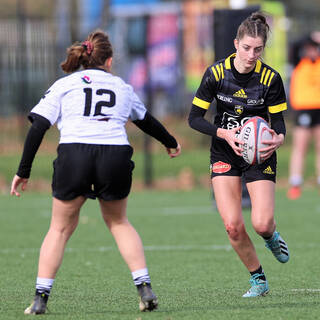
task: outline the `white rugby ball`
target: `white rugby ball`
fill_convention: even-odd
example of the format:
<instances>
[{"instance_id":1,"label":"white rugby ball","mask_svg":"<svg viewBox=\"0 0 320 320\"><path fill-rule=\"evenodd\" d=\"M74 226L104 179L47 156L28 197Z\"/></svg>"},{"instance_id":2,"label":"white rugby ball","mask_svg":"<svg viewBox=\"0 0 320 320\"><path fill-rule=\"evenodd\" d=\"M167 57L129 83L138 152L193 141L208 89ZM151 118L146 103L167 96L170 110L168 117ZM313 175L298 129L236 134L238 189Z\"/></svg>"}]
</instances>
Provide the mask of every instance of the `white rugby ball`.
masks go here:
<instances>
[{"instance_id":1,"label":"white rugby ball","mask_svg":"<svg viewBox=\"0 0 320 320\"><path fill-rule=\"evenodd\" d=\"M263 148L268 146L261 141L272 140L272 136L268 129L269 129L269 124L262 118L257 116L251 118L245 122L240 131L238 138L245 143L242 146L243 149L242 154L244 160L250 165L263 163L261 162L265 161L261 159L261 152L258 151Z\"/></svg>"}]
</instances>

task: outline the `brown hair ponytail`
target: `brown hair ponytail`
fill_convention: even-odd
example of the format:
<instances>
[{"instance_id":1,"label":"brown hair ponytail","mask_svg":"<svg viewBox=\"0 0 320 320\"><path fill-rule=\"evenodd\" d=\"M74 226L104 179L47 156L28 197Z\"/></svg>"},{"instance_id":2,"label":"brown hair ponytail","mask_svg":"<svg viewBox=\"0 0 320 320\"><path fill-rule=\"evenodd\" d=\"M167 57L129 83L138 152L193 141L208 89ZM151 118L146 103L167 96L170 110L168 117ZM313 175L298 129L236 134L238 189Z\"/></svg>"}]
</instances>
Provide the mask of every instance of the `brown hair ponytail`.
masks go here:
<instances>
[{"instance_id":1,"label":"brown hair ponytail","mask_svg":"<svg viewBox=\"0 0 320 320\"><path fill-rule=\"evenodd\" d=\"M260 12L254 12L247 18L241 23L238 29L236 39L240 40L246 35L250 36L251 37L261 37L265 46L266 43L268 38L270 28L266 20L266 16Z\"/></svg>"},{"instance_id":2,"label":"brown hair ponytail","mask_svg":"<svg viewBox=\"0 0 320 320\"><path fill-rule=\"evenodd\" d=\"M79 69L81 66L85 69L91 68L95 68L103 65L108 58L112 57L113 53L112 46L110 42L107 34L100 30L95 30L97 31L92 32L83 43L77 42L75 43L67 49L67 56L65 61L61 63L61 67L63 71L67 73L71 73Z\"/></svg>"}]
</instances>

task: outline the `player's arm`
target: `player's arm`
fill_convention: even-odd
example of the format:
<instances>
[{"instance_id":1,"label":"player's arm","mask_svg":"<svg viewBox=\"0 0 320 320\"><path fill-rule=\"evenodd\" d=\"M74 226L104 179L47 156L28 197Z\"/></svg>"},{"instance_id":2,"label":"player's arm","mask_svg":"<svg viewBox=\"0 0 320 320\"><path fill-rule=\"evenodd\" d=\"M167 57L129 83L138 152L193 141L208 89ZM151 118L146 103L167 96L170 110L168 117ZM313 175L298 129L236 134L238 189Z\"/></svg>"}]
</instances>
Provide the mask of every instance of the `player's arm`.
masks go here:
<instances>
[{"instance_id":1,"label":"player's arm","mask_svg":"<svg viewBox=\"0 0 320 320\"><path fill-rule=\"evenodd\" d=\"M286 128L283 116L283 111L287 110L286 96L282 80L278 73L274 80L271 84L267 95L266 104L268 107L271 123L271 127L278 135L282 134L284 139L286 133Z\"/></svg>"},{"instance_id":2,"label":"player's arm","mask_svg":"<svg viewBox=\"0 0 320 320\"><path fill-rule=\"evenodd\" d=\"M282 80L279 74L278 74L273 81L270 86L267 97L266 102L270 116L272 140L268 141L262 141L269 146L260 150L263 154L262 158L265 159L269 158L273 153L276 150L284 143L286 132L286 128L283 116L283 112L287 109L286 97L284 88Z\"/></svg>"},{"instance_id":3,"label":"player's arm","mask_svg":"<svg viewBox=\"0 0 320 320\"><path fill-rule=\"evenodd\" d=\"M212 136L216 136L218 127L206 120L204 117L206 113L210 106L210 105L214 98L215 88L215 81L213 78L212 71L208 67L204 74L200 85L197 91L193 100L191 109L188 118L188 122L190 127L202 133Z\"/></svg>"},{"instance_id":4,"label":"player's arm","mask_svg":"<svg viewBox=\"0 0 320 320\"><path fill-rule=\"evenodd\" d=\"M286 133L286 128L283 115L283 112L277 112L279 113L270 114L271 125L271 129L273 129L278 135L282 135L284 140Z\"/></svg>"},{"instance_id":5,"label":"player's arm","mask_svg":"<svg viewBox=\"0 0 320 320\"><path fill-rule=\"evenodd\" d=\"M193 103L188 117L188 122L190 127L202 133L212 136L216 136L217 134L217 126L211 123L204 118L205 114L207 110L200 107L194 104Z\"/></svg>"},{"instance_id":6,"label":"player's arm","mask_svg":"<svg viewBox=\"0 0 320 320\"><path fill-rule=\"evenodd\" d=\"M133 123L140 129L147 134L153 137L162 143L167 149L168 154L172 157L174 157L180 154L181 148L175 138L168 132L164 126L147 111L143 119L141 120L134 120ZM175 149L175 152L172 152L171 149Z\"/></svg>"},{"instance_id":7,"label":"player's arm","mask_svg":"<svg viewBox=\"0 0 320 320\"><path fill-rule=\"evenodd\" d=\"M17 189L20 184L22 185L22 190L24 190L26 186L28 178L29 178L34 158L43 139L45 132L51 127L50 121L40 115L33 113L29 114L29 119L32 123L32 124L29 130L24 144L24 148L21 160L19 165L18 170L12 182L11 190L11 194L14 195L21 196L17 190Z\"/></svg>"}]
</instances>

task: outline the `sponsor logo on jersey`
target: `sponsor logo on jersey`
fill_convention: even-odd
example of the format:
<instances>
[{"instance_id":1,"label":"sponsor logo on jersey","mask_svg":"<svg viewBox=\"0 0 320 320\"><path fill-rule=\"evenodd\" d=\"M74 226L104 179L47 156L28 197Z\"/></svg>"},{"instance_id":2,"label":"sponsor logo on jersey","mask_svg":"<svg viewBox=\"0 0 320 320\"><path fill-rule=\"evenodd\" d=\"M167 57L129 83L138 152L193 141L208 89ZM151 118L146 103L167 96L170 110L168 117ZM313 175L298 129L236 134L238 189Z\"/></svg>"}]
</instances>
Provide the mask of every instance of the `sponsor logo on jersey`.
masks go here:
<instances>
[{"instance_id":1,"label":"sponsor logo on jersey","mask_svg":"<svg viewBox=\"0 0 320 320\"><path fill-rule=\"evenodd\" d=\"M263 172L263 173L271 175L274 175L275 174L271 167L272 166L268 166Z\"/></svg>"},{"instance_id":2,"label":"sponsor logo on jersey","mask_svg":"<svg viewBox=\"0 0 320 320\"><path fill-rule=\"evenodd\" d=\"M231 165L227 163L221 162L223 161L219 161L214 163L211 165L211 168L212 172L217 173L224 173L228 172L231 168Z\"/></svg>"},{"instance_id":3,"label":"sponsor logo on jersey","mask_svg":"<svg viewBox=\"0 0 320 320\"><path fill-rule=\"evenodd\" d=\"M241 115L243 112L244 107L240 105L235 105L234 110L237 115Z\"/></svg>"},{"instance_id":4,"label":"sponsor logo on jersey","mask_svg":"<svg viewBox=\"0 0 320 320\"><path fill-rule=\"evenodd\" d=\"M91 84L92 82L92 81L89 76L86 76L85 74L85 76L81 78L84 83Z\"/></svg>"},{"instance_id":5,"label":"sponsor logo on jersey","mask_svg":"<svg viewBox=\"0 0 320 320\"><path fill-rule=\"evenodd\" d=\"M247 96L244 90L245 89L241 89L239 90L233 94L234 97L247 98Z\"/></svg>"},{"instance_id":6,"label":"sponsor logo on jersey","mask_svg":"<svg viewBox=\"0 0 320 320\"><path fill-rule=\"evenodd\" d=\"M253 99L248 99L247 101L247 105L262 105L264 103L264 99L262 98L257 100Z\"/></svg>"},{"instance_id":7,"label":"sponsor logo on jersey","mask_svg":"<svg viewBox=\"0 0 320 320\"><path fill-rule=\"evenodd\" d=\"M231 97L227 97L220 94L217 94L217 99L221 100L222 101L232 103L232 101L233 101Z\"/></svg>"},{"instance_id":8,"label":"sponsor logo on jersey","mask_svg":"<svg viewBox=\"0 0 320 320\"><path fill-rule=\"evenodd\" d=\"M250 119L250 117L247 117L241 118L241 115L235 114L230 114L224 111L221 122L221 127L229 130L243 125L246 121Z\"/></svg>"}]
</instances>

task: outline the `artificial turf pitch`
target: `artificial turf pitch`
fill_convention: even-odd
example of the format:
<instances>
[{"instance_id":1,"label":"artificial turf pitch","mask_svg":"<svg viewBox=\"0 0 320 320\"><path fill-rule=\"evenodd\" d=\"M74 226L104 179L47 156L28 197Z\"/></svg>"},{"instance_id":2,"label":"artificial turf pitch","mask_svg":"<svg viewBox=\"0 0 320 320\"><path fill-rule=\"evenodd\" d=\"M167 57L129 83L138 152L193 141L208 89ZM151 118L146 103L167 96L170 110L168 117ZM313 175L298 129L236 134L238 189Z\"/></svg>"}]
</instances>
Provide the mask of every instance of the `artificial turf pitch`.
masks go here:
<instances>
[{"instance_id":1,"label":"artificial turf pitch","mask_svg":"<svg viewBox=\"0 0 320 320\"><path fill-rule=\"evenodd\" d=\"M188 192L137 192L130 195L128 210L129 219L136 228L143 241L153 288L159 299L159 309L151 313L139 313L137 293L131 279L131 275L119 254L114 242L102 220L97 202L88 199L82 210L79 225L68 244L63 263L55 282L48 304L49 312L44 316L50 319L140 319L261 319L265 320L288 319L320 319L320 237L319 233L320 219L319 193L315 190L306 190L301 199L292 202L286 199L284 190L278 190L276 196L276 212L277 228L290 247L291 259L286 265L277 262L263 242L252 230L249 211L244 211L248 231L252 238L269 282L270 292L265 298L245 299L241 297L249 287L249 275L230 246L220 218L214 206L210 192L206 190L195 190ZM33 298L39 248L50 223L51 197L47 194L33 194L25 192L20 199L4 195L0 195L0 319L26 319L23 311Z\"/></svg>"}]
</instances>

